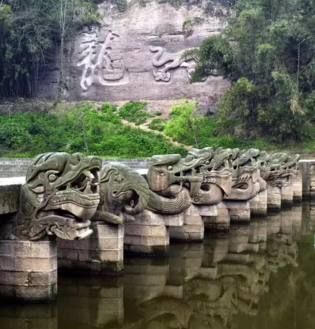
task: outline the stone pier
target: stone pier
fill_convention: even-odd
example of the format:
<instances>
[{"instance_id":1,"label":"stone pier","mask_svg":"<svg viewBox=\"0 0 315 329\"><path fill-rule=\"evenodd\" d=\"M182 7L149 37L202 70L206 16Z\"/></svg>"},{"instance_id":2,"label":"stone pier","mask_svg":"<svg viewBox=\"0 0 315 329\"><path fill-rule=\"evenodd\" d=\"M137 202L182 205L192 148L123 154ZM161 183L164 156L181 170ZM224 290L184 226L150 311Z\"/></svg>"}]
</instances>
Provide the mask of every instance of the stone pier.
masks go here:
<instances>
[{"instance_id":1,"label":"stone pier","mask_svg":"<svg viewBox=\"0 0 315 329\"><path fill-rule=\"evenodd\" d=\"M293 204L293 189L294 189L292 185L294 184L290 184L287 186L283 186L281 189L281 207L291 207ZM291 177L290 179L292 179Z\"/></svg>"},{"instance_id":2,"label":"stone pier","mask_svg":"<svg viewBox=\"0 0 315 329\"><path fill-rule=\"evenodd\" d=\"M56 241L40 241L36 242L28 241L16 241L2 240L0 243L0 295L1 299L8 299L17 300L25 302L37 302L54 300L57 293L57 248Z\"/></svg>"},{"instance_id":3,"label":"stone pier","mask_svg":"<svg viewBox=\"0 0 315 329\"><path fill-rule=\"evenodd\" d=\"M267 213L267 189L259 193L253 198L250 201L250 207L251 215L256 216L265 216Z\"/></svg>"},{"instance_id":4,"label":"stone pier","mask_svg":"<svg viewBox=\"0 0 315 329\"><path fill-rule=\"evenodd\" d=\"M281 189L278 187L273 187L268 185L267 189L267 193L268 197L267 198L267 202L268 210L275 211L280 211L281 209Z\"/></svg>"},{"instance_id":5,"label":"stone pier","mask_svg":"<svg viewBox=\"0 0 315 329\"><path fill-rule=\"evenodd\" d=\"M242 222L246 223L250 221L251 214L250 201L233 201L225 200L223 201L229 211L230 219L231 223L234 222Z\"/></svg>"},{"instance_id":6,"label":"stone pier","mask_svg":"<svg viewBox=\"0 0 315 329\"><path fill-rule=\"evenodd\" d=\"M141 214L135 216L133 221L129 221L125 223L125 229L124 248L127 253L148 255L155 256L164 256L168 254L170 241L169 228L172 226L182 226L184 223L184 215L183 213L176 215L163 215L154 213L148 210L144 210Z\"/></svg>"},{"instance_id":7,"label":"stone pier","mask_svg":"<svg viewBox=\"0 0 315 329\"><path fill-rule=\"evenodd\" d=\"M296 202L300 202L302 201L303 193L303 184L301 172L299 171L297 175L294 177L293 178L292 184L293 194L293 201Z\"/></svg>"},{"instance_id":8,"label":"stone pier","mask_svg":"<svg viewBox=\"0 0 315 329\"><path fill-rule=\"evenodd\" d=\"M111 275L116 275L122 272L123 268L123 255L124 233L124 225L114 225L98 221L91 224L93 231L91 236L85 239L72 241L58 239L58 268L63 271L70 272L87 272L96 274Z\"/></svg>"}]
</instances>

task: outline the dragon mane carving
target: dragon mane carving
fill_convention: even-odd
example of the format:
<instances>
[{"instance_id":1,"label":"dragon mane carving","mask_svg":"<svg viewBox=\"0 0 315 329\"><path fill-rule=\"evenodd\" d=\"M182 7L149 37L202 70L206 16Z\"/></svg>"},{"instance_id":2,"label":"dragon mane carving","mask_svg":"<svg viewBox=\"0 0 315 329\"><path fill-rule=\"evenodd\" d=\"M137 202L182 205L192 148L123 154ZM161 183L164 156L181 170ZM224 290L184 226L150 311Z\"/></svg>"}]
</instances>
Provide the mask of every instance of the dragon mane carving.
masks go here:
<instances>
[{"instance_id":1,"label":"dragon mane carving","mask_svg":"<svg viewBox=\"0 0 315 329\"><path fill-rule=\"evenodd\" d=\"M21 204L16 227L13 232L14 238L22 240L30 240L34 241L39 240L48 236L57 236L63 239L82 239L90 235L93 231L89 228L90 221L96 210L100 200L99 193L99 172L101 165L101 159L97 157L86 157L79 153L71 155L67 153L45 153L37 156L29 165L26 176L26 183L22 186L21 195Z\"/></svg>"}]
</instances>

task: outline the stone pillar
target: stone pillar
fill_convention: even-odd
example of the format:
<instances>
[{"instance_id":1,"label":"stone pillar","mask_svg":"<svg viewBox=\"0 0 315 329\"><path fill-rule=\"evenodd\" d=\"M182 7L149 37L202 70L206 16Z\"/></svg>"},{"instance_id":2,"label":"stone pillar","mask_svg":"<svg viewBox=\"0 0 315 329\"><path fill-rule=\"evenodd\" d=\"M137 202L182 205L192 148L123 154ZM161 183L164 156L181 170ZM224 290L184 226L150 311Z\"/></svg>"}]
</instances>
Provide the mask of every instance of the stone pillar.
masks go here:
<instances>
[{"instance_id":1,"label":"stone pillar","mask_svg":"<svg viewBox=\"0 0 315 329\"><path fill-rule=\"evenodd\" d=\"M267 189L259 193L253 198L250 201L251 216L265 216L267 213Z\"/></svg>"},{"instance_id":2,"label":"stone pillar","mask_svg":"<svg viewBox=\"0 0 315 329\"><path fill-rule=\"evenodd\" d=\"M230 222L243 222L245 223L250 221L251 214L250 207L250 201L232 201L226 200L222 202L224 202L226 206L229 210L230 218Z\"/></svg>"},{"instance_id":3,"label":"stone pillar","mask_svg":"<svg viewBox=\"0 0 315 329\"><path fill-rule=\"evenodd\" d=\"M204 223L201 215L200 214L199 207L192 205L183 213L184 219L184 226L172 227L169 228L170 232L170 237L172 240L187 241L202 241L204 238ZM210 209L212 207L207 207ZM208 213L211 214L211 211Z\"/></svg>"},{"instance_id":4,"label":"stone pillar","mask_svg":"<svg viewBox=\"0 0 315 329\"><path fill-rule=\"evenodd\" d=\"M268 185L267 190L267 202L268 210L275 211L280 211L281 207L281 189L278 187L273 187Z\"/></svg>"},{"instance_id":5,"label":"stone pillar","mask_svg":"<svg viewBox=\"0 0 315 329\"><path fill-rule=\"evenodd\" d=\"M214 206L206 206L198 207L204 223L205 230L214 231L224 231L229 229L230 225L230 217L229 210L225 204L223 203L225 202L220 202L220 203Z\"/></svg>"},{"instance_id":6,"label":"stone pillar","mask_svg":"<svg viewBox=\"0 0 315 329\"><path fill-rule=\"evenodd\" d=\"M37 242L25 241L18 241L0 240L0 295L1 299L9 299L27 302L47 302L55 299L57 292L57 252L56 241L41 241Z\"/></svg>"},{"instance_id":7,"label":"stone pillar","mask_svg":"<svg viewBox=\"0 0 315 329\"><path fill-rule=\"evenodd\" d=\"M281 189L281 207L291 207L293 204L293 183L291 180L291 184L287 186L283 186Z\"/></svg>"},{"instance_id":8,"label":"stone pillar","mask_svg":"<svg viewBox=\"0 0 315 329\"><path fill-rule=\"evenodd\" d=\"M293 193L293 201L296 202L301 202L302 200L302 189L303 191L302 184L302 175L300 170L296 176L293 176L293 181L292 185Z\"/></svg>"},{"instance_id":9,"label":"stone pillar","mask_svg":"<svg viewBox=\"0 0 315 329\"><path fill-rule=\"evenodd\" d=\"M124 307L123 300L124 290L121 278L114 278L110 279L99 276L91 276L82 278L74 277L62 277L61 275L59 285L59 294L61 297L58 301L58 310L59 326L65 328L119 328L123 325L124 317Z\"/></svg>"},{"instance_id":10,"label":"stone pillar","mask_svg":"<svg viewBox=\"0 0 315 329\"><path fill-rule=\"evenodd\" d=\"M184 216L182 213L177 215L163 215L154 213L148 210L144 210L142 213L134 217L134 221L129 221L125 223L125 229L124 248L127 253L157 256L164 256L168 254L169 248L169 226L182 226L184 222Z\"/></svg>"},{"instance_id":11,"label":"stone pillar","mask_svg":"<svg viewBox=\"0 0 315 329\"><path fill-rule=\"evenodd\" d=\"M91 228L94 230L91 236L85 239L72 241L58 239L58 268L61 270L76 272L80 272L101 273L107 275L116 275L121 273L123 269L123 255L124 225L115 225L99 221L92 223Z\"/></svg>"}]
</instances>

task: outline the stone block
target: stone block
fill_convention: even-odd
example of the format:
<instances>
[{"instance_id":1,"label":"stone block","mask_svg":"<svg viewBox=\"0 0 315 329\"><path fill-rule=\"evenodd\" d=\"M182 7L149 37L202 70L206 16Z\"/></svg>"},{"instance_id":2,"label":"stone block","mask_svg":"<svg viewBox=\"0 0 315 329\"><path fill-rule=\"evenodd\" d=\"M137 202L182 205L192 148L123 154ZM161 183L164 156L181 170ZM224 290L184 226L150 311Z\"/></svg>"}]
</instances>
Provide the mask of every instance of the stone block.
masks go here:
<instances>
[{"instance_id":1,"label":"stone block","mask_svg":"<svg viewBox=\"0 0 315 329\"><path fill-rule=\"evenodd\" d=\"M258 194L253 198L250 201L250 207L251 215L258 216L265 216L267 213L267 190L264 190Z\"/></svg>"},{"instance_id":2,"label":"stone block","mask_svg":"<svg viewBox=\"0 0 315 329\"><path fill-rule=\"evenodd\" d=\"M279 187L273 187L268 185L267 190L267 205L269 210L275 211L279 211L281 208L281 191Z\"/></svg>"},{"instance_id":3,"label":"stone block","mask_svg":"<svg viewBox=\"0 0 315 329\"><path fill-rule=\"evenodd\" d=\"M0 241L0 248L2 256L0 256L0 297L25 301L49 301L55 298L57 291L57 266L56 241L43 241L39 242L23 241Z\"/></svg>"},{"instance_id":4,"label":"stone block","mask_svg":"<svg viewBox=\"0 0 315 329\"><path fill-rule=\"evenodd\" d=\"M184 219L184 224L187 225L196 225L203 226L203 222L201 216L197 213L193 213L195 214L185 214Z\"/></svg>"},{"instance_id":5,"label":"stone block","mask_svg":"<svg viewBox=\"0 0 315 329\"><path fill-rule=\"evenodd\" d=\"M168 235L164 237L162 237L146 236L142 236L141 239L141 245L146 246L160 246L169 245L169 237Z\"/></svg>"},{"instance_id":6,"label":"stone block","mask_svg":"<svg viewBox=\"0 0 315 329\"><path fill-rule=\"evenodd\" d=\"M293 201L295 202L299 202L302 200L303 192L303 186L302 175L300 171L297 173L299 174L294 177L293 178L292 189L293 187Z\"/></svg>"},{"instance_id":7,"label":"stone block","mask_svg":"<svg viewBox=\"0 0 315 329\"><path fill-rule=\"evenodd\" d=\"M19 211L20 201L20 195L21 185L19 184L15 184L17 185L11 184L13 185L6 185L4 186L0 185L0 215L5 214L18 212Z\"/></svg>"},{"instance_id":8,"label":"stone block","mask_svg":"<svg viewBox=\"0 0 315 329\"><path fill-rule=\"evenodd\" d=\"M229 210L230 220L232 222L248 222L250 219L251 214L250 211L250 201L224 201L224 202L226 206Z\"/></svg>"},{"instance_id":9,"label":"stone block","mask_svg":"<svg viewBox=\"0 0 315 329\"><path fill-rule=\"evenodd\" d=\"M293 204L293 186L291 185L287 186L283 186L281 189L281 206L284 207L290 206L290 208Z\"/></svg>"},{"instance_id":10,"label":"stone block","mask_svg":"<svg viewBox=\"0 0 315 329\"><path fill-rule=\"evenodd\" d=\"M123 225L114 225L99 221L92 223L93 234L87 239L76 241L70 241L58 240L58 265L61 270L64 270L78 272L92 272L112 275L116 273L119 274L123 268L123 255L124 233L124 229Z\"/></svg>"}]
</instances>

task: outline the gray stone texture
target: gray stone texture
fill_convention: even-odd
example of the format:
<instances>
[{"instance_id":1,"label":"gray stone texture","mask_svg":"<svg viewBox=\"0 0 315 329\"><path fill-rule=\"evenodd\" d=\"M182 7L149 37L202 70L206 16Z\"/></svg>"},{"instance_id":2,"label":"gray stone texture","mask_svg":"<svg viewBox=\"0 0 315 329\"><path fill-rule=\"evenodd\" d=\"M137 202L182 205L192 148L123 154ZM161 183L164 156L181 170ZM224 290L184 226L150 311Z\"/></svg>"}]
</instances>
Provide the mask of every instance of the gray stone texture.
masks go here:
<instances>
[{"instance_id":1,"label":"gray stone texture","mask_svg":"<svg viewBox=\"0 0 315 329\"><path fill-rule=\"evenodd\" d=\"M120 274L123 269L123 254L124 232L124 225L114 225L103 222L94 222L91 226L93 232L91 236L85 239L73 241L58 239L58 268L63 271L72 272L88 272L101 273L107 275Z\"/></svg>"},{"instance_id":2,"label":"gray stone texture","mask_svg":"<svg viewBox=\"0 0 315 329\"><path fill-rule=\"evenodd\" d=\"M30 302L49 301L55 299L57 292L57 247L55 241L41 241L37 242L25 241L8 241L0 240L0 294L1 298L18 300Z\"/></svg>"},{"instance_id":3,"label":"gray stone texture","mask_svg":"<svg viewBox=\"0 0 315 329\"><path fill-rule=\"evenodd\" d=\"M251 215L258 216L265 216L267 213L267 190L264 190L256 195L255 197L250 200L250 205Z\"/></svg>"},{"instance_id":4,"label":"gray stone texture","mask_svg":"<svg viewBox=\"0 0 315 329\"><path fill-rule=\"evenodd\" d=\"M0 186L0 215L14 213L19 211L20 201L20 197L21 185L17 184L18 185L14 185Z\"/></svg>"},{"instance_id":5,"label":"gray stone texture","mask_svg":"<svg viewBox=\"0 0 315 329\"><path fill-rule=\"evenodd\" d=\"M78 100L90 100L113 101L178 99L184 97L192 99L198 99L212 103L230 84L221 77L209 77L206 81L193 84L189 84L189 76L194 69L196 63L192 60L179 61L184 50L198 46L204 38L218 33L223 28L223 20L205 13L204 6L196 4L183 5L178 9L167 3L162 4L155 1L147 1L144 6L139 2L128 1L128 7L124 12L120 12L110 2L104 1L99 4L99 12L102 18L101 26L83 29L77 36L73 52L65 66L69 68L67 74L67 81L68 87L62 96L67 99ZM43 76L38 93L39 97L52 97L55 90L56 72L53 67L48 75ZM183 26L186 19L191 21L192 29L189 34L185 34ZM166 55L171 58L169 71L165 67L165 61ZM159 78L159 70L164 73L164 80ZM150 51L150 47L156 47L160 52Z\"/></svg>"},{"instance_id":6,"label":"gray stone texture","mask_svg":"<svg viewBox=\"0 0 315 329\"><path fill-rule=\"evenodd\" d=\"M267 201L268 209L270 210L279 211L281 208L281 189L278 187L267 186L267 195L268 193Z\"/></svg>"}]
</instances>

